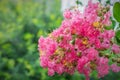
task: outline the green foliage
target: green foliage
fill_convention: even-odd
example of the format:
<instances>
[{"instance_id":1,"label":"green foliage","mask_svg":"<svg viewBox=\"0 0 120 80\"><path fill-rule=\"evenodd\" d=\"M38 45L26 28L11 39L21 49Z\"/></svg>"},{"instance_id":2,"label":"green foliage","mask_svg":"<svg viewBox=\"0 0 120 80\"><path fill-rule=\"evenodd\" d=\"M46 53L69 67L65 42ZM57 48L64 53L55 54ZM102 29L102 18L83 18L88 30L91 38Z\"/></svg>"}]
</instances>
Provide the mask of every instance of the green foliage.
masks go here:
<instances>
[{"instance_id":1,"label":"green foliage","mask_svg":"<svg viewBox=\"0 0 120 80\"><path fill-rule=\"evenodd\" d=\"M83 5L81 1L77 0L76 0L76 4L79 5Z\"/></svg>"},{"instance_id":2,"label":"green foliage","mask_svg":"<svg viewBox=\"0 0 120 80\"><path fill-rule=\"evenodd\" d=\"M119 29L116 33L116 37L120 40L120 31Z\"/></svg>"},{"instance_id":3,"label":"green foliage","mask_svg":"<svg viewBox=\"0 0 120 80\"><path fill-rule=\"evenodd\" d=\"M46 80L48 75L47 74L47 70L44 69L40 67L39 62L39 54L37 48L38 48L37 43L38 43L38 39L41 35L46 36L48 32L49 33L54 29L60 25L62 19L60 9L60 4L56 4L56 3L60 3L60 0L55 0L57 1L52 2L52 4L49 4L51 7L56 6L56 10L55 8L54 11L50 11L53 9L48 9L47 4L51 2L48 0L47 1L43 0L38 1L32 0L0 0L0 80Z\"/></svg>"},{"instance_id":4,"label":"green foliage","mask_svg":"<svg viewBox=\"0 0 120 80\"><path fill-rule=\"evenodd\" d=\"M115 40L116 38L116 42L119 46L120 44L120 30L117 30L116 33Z\"/></svg>"},{"instance_id":5,"label":"green foliage","mask_svg":"<svg viewBox=\"0 0 120 80\"><path fill-rule=\"evenodd\" d=\"M119 25L115 26L117 27L116 32L115 40L118 45L120 45L120 6L120 2L116 2L113 7L113 14L114 18L118 21L117 22Z\"/></svg>"},{"instance_id":6,"label":"green foliage","mask_svg":"<svg viewBox=\"0 0 120 80\"><path fill-rule=\"evenodd\" d=\"M120 22L120 2L116 2L113 7L113 15L115 19L119 22Z\"/></svg>"}]
</instances>

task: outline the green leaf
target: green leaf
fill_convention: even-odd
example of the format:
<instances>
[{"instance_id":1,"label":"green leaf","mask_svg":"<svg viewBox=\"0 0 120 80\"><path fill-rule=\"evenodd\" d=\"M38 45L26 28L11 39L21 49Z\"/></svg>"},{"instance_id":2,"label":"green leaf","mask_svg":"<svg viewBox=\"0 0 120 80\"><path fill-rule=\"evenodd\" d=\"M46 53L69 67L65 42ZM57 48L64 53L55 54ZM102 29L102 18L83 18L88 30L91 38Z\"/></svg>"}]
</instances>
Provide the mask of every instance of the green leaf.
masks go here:
<instances>
[{"instance_id":1,"label":"green leaf","mask_svg":"<svg viewBox=\"0 0 120 80\"><path fill-rule=\"evenodd\" d=\"M113 15L115 19L119 22L120 22L120 3L118 2L116 2L113 7Z\"/></svg>"},{"instance_id":2,"label":"green leaf","mask_svg":"<svg viewBox=\"0 0 120 80\"><path fill-rule=\"evenodd\" d=\"M25 40L29 40L33 38L33 34L29 33L25 33L27 34L24 34L24 38Z\"/></svg>"},{"instance_id":3,"label":"green leaf","mask_svg":"<svg viewBox=\"0 0 120 80\"><path fill-rule=\"evenodd\" d=\"M77 6L78 4L82 6L83 5L81 1L77 0L76 2Z\"/></svg>"},{"instance_id":4,"label":"green leaf","mask_svg":"<svg viewBox=\"0 0 120 80\"><path fill-rule=\"evenodd\" d=\"M120 40L120 31L119 29L116 33L116 37Z\"/></svg>"},{"instance_id":5,"label":"green leaf","mask_svg":"<svg viewBox=\"0 0 120 80\"><path fill-rule=\"evenodd\" d=\"M119 46L120 44L120 31L119 29L116 33L115 40L116 38L116 42Z\"/></svg>"}]
</instances>

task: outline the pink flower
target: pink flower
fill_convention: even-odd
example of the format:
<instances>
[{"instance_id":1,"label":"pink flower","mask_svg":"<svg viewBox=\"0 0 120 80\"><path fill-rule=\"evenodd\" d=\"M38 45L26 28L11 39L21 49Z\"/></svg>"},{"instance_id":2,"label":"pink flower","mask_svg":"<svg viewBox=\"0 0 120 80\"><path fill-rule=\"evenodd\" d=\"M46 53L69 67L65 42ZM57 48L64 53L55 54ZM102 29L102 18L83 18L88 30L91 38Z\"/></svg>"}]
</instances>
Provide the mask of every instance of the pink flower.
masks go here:
<instances>
[{"instance_id":1,"label":"pink flower","mask_svg":"<svg viewBox=\"0 0 120 80\"><path fill-rule=\"evenodd\" d=\"M120 46L119 46L115 44L113 44L112 47L112 51L115 53L120 53Z\"/></svg>"},{"instance_id":2,"label":"pink flower","mask_svg":"<svg viewBox=\"0 0 120 80\"><path fill-rule=\"evenodd\" d=\"M43 56L40 56L40 65L43 67L47 67L48 65L48 56L47 58L44 54Z\"/></svg>"},{"instance_id":3,"label":"pink flower","mask_svg":"<svg viewBox=\"0 0 120 80\"><path fill-rule=\"evenodd\" d=\"M89 60L93 60L97 59L98 55L98 51L93 48L89 48L88 50L87 48L87 56Z\"/></svg>"},{"instance_id":4,"label":"pink flower","mask_svg":"<svg viewBox=\"0 0 120 80\"><path fill-rule=\"evenodd\" d=\"M82 57L78 60L78 63L77 68L80 73L82 72L82 70L87 62L88 62L88 58L84 56Z\"/></svg>"},{"instance_id":5,"label":"pink flower","mask_svg":"<svg viewBox=\"0 0 120 80\"><path fill-rule=\"evenodd\" d=\"M78 63L77 68L79 72L79 73L83 73L86 77L86 80L89 80L90 69L88 65L89 63L88 62L88 58L84 56L78 60Z\"/></svg>"},{"instance_id":6,"label":"pink flower","mask_svg":"<svg viewBox=\"0 0 120 80\"><path fill-rule=\"evenodd\" d=\"M90 72L90 68L87 66L88 67L83 69L83 73L85 74L86 78L86 80L90 80L90 76L89 78Z\"/></svg>"},{"instance_id":7,"label":"pink flower","mask_svg":"<svg viewBox=\"0 0 120 80\"><path fill-rule=\"evenodd\" d=\"M55 68L55 70L58 74L62 74L64 71L64 66L61 64L57 64Z\"/></svg>"},{"instance_id":8,"label":"pink flower","mask_svg":"<svg viewBox=\"0 0 120 80\"><path fill-rule=\"evenodd\" d=\"M97 64L98 77L101 78L99 77L103 77L109 73L109 69L108 60L107 58L102 57L98 59Z\"/></svg>"},{"instance_id":9,"label":"pink flower","mask_svg":"<svg viewBox=\"0 0 120 80\"><path fill-rule=\"evenodd\" d=\"M102 33L102 37L108 39L110 39L115 36L115 32L112 30L106 30Z\"/></svg>"},{"instance_id":10,"label":"pink flower","mask_svg":"<svg viewBox=\"0 0 120 80\"><path fill-rule=\"evenodd\" d=\"M50 61L49 59L48 64L49 69L50 68L54 68L56 64L54 61Z\"/></svg>"},{"instance_id":11,"label":"pink flower","mask_svg":"<svg viewBox=\"0 0 120 80\"><path fill-rule=\"evenodd\" d=\"M50 55L54 53L57 47L57 42L53 40L49 37L46 38L40 37L38 47L39 47L39 51L42 52L44 52L44 54L42 53L39 53L43 55L45 54Z\"/></svg>"},{"instance_id":12,"label":"pink flower","mask_svg":"<svg viewBox=\"0 0 120 80\"><path fill-rule=\"evenodd\" d=\"M62 23L61 27L65 28L63 29L70 27L71 25L71 20L63 20Z\"/></svg>"},{"instance_id":13,"label":"pink flower","mask_svg":"<svg viewBox=\"0 0 120 80\"><path fill-rule=\"evenodd\" d=\"M85 9L84 14L86 18L86 20L90 22L91 23L92 23L97 20L98 20L97 11L96 11L98 8L99 3L92 3L92 0L89 0L88 5Z\"/></svg>"},{"instance_id":14,"label":"pink flower","mask_svg":"<svg viewBox=\"0 0 120 80\"><path fill-rule=\"evenodd\" d=\"M86 47L82 42L82 40L78 39L76 39L75 44L76 47L80 50L85 50L86 48Z\"/></svg>"},{"instance_id":15,"label":"pink flower","mask_svg":"<svg viewBox=\"0 0 120 80\"><path fill-rule=\"evenodd\" d=\"M99 39L96 39L94 44L95 44L96 49L97 48L101 48L101 43Z\"/></svg>"},{"instance_id":16,"label":"pink flower","mask_svg":"<svg viewBox=\"0 0 120 80\"><path fill-rule=\"evenodd\" d=\"M117 66L115 63L110 66L110 67L113 72L119 72L120 70L120 66Z\"/></svg>"},{"instance_id":17,"label":"pink flower","mask_svg":"<svg viewBox=\"0 0 120 80\"><path fill-rule=\"evenodd\" d=\"M70 74L72 75L76 70L80 73L84 74L86 78L86 80L89 80L89 74L95 70L99 71L98 72L98 78L103 77L109 73L109 68L110 68L115 72L116 72L120 71L120 67L118 66L113 62L113 63L114 64L109 67L108 63L109 59L104 52L106 52L101 50L109 50L109 48L115 53L120 53L120 46L119 46L112 42L112 40L115 36L115 32L112 30L105 30L104 25L109 25L110 23L110 12L103 13L102 15L98 15L98 11L103 11L100 9L106 9L106 7L101 5L99 4L101 3L92 3L92 0L89 0L88 6L85 9L84 13L82 13L78 10L66 10L63 15L65 19L62 22L62 23L59 28L58 28L52 32L49 36L45 38L41 37L40 38L38 42L38 49L40 53L40 65L45 68L48 68L48 75L52 76L56 73L55 72L59 74L66 73ZM100 53L102 52L103 54L101 55ZM116 54L112 54L115 56L116 56ZM101 18L104 17L104 19Z\"/></svg>"},{"instance_id":18,"label":"pink flower","mask_svg":"<svg viewBox=\"0 0 120 80\"><path fill-rule=\"evenodd\" d=\"M111 14L110 11L108 12L104 15L104 19L102 23L108 26L111 24L110 18Z\"/></svg>"},{"instance_id":19,"label":"pink flower","mask_svg":"<svg viewBox=\"0 0 120 80\"><path fill-rule=\"evenodd\" d=\"M48 69L48 74L49 76L53 76L55 72L53 69L49 68Z\"/></svg>"},{"instance_id":20,"label":"pink flower","mask_svg":"<svg viewBox=\"0 0 120 80\"><path fill-rule=\"evenodd\" d=\"M64 18L69 19L71 18L72 14L70 10L65 10L64 15L63 13Z\"/></svg>"},{"instance_id":21,"label":"pink flower","mask_svg":"<svg viewBox=\"0 0 120 80\"><path fill-rule=\"evenodd\" d=\"M104 49L110 48L110 41L106 39L105 38L101 45L101 48Z\"/></svg>"}]
</instances>

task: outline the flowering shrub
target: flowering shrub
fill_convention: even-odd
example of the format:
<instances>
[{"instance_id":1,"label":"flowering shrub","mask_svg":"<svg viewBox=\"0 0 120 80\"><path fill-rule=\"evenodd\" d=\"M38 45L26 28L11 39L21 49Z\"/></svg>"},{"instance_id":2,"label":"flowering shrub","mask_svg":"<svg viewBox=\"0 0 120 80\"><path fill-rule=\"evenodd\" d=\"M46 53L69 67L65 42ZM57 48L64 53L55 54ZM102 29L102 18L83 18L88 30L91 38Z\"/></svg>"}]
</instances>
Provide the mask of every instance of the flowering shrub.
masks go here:
<instances>
[{"instance_id":1,"label":"flowering shrub","mask_svg":"<svg viewBox=\"0 0 120 80\"><path fill-rule=\"evenodd\" d=\"M86 76L86 80L89 80L89 76L92 71L97 70L98 74L98 78L103 77L108 74L110 70L115 71L113 72L118 72L120 71L120 67L116 64L120 63L119 55L120 51L120 46L116 45L114 41L115 31L113 30L106 30L106 26L107 26L111 25L110 16L109 6L103 6L99 3L92 3L90 0L87 7L86 7L84 12L82 14L78 9L70 10L66 10L63 15L65 19L63 21L60 27L52 32L47 38L41 37L40 36L38 47L40 48L38 48L40 52L40 65L45 68L48 68L48 75L52 76L56 73L55 72L59 74L66 73L73 74L76 70L80 73L85 75Z\"/></svg>"}]
</instances>

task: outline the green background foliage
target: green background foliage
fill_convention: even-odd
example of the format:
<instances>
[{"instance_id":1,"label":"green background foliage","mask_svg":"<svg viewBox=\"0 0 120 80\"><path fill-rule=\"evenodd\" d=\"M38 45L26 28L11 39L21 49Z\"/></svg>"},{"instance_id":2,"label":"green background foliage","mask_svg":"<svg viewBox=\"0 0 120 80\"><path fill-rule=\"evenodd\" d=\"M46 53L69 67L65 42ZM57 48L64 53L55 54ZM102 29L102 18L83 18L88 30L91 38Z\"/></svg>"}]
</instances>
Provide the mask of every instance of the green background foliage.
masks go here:
<instances>
[{"instance_id":1,"label":"green background foliage","mask_svg":"<svg viewBox=\"0 0 120 80\"><path fill-rule=\"evenodd\" d=\"M55 29L60 26L62 19L63 21L62 12L60 11L61 1L59 0L14 0L0 0L0 80L85 80L85 77L77 72L73 75L64 74L60 75L56 74L55 75L51 77L47 75L47 69L42 69L44 68L40 67L39 61L39 57L38 46L37 47L38 40L41 35L43 36L47 36L49 33ZM120 73L110 73L105 77L99 80L120 80ZM90 75L94 78L91 78L91 80L97 80L97 76L96 72L95 72Z\"/></svg>"}]
</instances>

